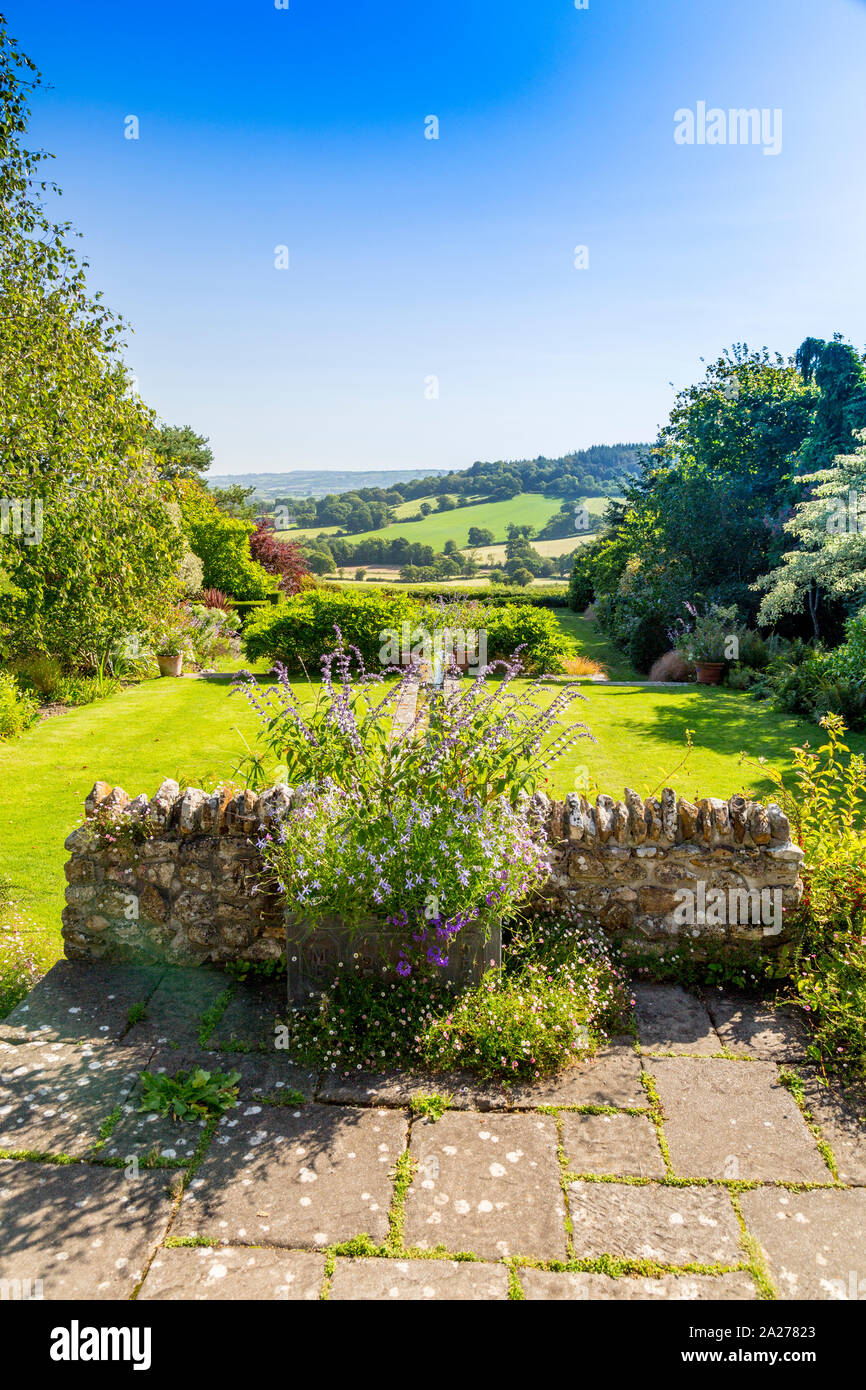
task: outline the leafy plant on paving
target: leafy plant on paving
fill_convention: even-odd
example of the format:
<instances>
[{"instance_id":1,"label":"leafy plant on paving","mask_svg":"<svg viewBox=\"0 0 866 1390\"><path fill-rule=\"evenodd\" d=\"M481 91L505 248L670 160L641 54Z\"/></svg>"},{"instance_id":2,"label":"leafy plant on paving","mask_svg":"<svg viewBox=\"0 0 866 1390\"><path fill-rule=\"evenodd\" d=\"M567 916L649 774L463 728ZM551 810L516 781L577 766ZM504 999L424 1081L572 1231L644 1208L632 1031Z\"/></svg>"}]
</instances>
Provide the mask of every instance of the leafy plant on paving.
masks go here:
<instances>
[{"instance_id":1,"label":"leafy plant on paving","mask_svg":"<svg viewBox=\"0 0 866 1390\"><path fill-rule=\"evenodd\" d=\"M590 1052L612 1027L624 1027L633 1002L626 974L613 956L604 933L577 920L541 917L514 935L505 972L489 971L477 987L464 992L453 1008L428 1029L424 1041L425 1063L444 1071L467 1066L485 1076L516 1080L537 1079Z\"/></svg>"},{"instance_id":2,"label":"leafy plant on paving","mask_svg":"<svg viewBox=\"0 0 866 1390\"><path fill-rule=\"evenodd\" d=\"M239 1072L210 1072L200 1068L189 1071L178 1071L174 1077L145 1071L141 1073L142 1097L138 1111L156 1113L177 1121L205 1118L222 1114L237 1103Z\"/></svg>"},{"instance_id":3,"label":"leafy plant on paving","mask_svg":"<svg viewBox=\"0 0 866 1390\"><path fill-rule=\"evenodd\" d=\"M411 1096L409 1104L410 1113L415 1117L431 1123L438 1121L451 1106L453 1101L453 1096L447 1094L433 1093L424 1093Z\"/></svg>"}]
</instances>

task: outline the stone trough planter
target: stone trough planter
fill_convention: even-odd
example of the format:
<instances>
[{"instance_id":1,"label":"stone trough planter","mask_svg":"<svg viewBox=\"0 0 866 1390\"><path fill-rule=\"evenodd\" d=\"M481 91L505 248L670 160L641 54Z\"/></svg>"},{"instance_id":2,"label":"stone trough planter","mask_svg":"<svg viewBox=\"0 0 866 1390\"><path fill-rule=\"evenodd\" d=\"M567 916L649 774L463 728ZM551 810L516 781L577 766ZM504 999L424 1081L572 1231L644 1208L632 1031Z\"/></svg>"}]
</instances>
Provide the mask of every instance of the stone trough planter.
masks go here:
<instances>
[{"instance_id":1,"label":"stone trough planter","mask_svg":"<svg viewBox=\"0 0 866 1390\"><path fill-rule=\"evenodd\" d=\"M354 928L337 916L315 925L291 912L285 911L288 999L294 1003L311 1002L332 986L342 973L359 972L368 976L383 975L393 978L401 947L406 941L406 931L397 932L370 917ZM440 971L442 976L459 984L477 983L487 968L501 963L501 928L498 922L485 941L480 932L462 931L449 949L449 964Z\"/></svg>"}]
</instances>

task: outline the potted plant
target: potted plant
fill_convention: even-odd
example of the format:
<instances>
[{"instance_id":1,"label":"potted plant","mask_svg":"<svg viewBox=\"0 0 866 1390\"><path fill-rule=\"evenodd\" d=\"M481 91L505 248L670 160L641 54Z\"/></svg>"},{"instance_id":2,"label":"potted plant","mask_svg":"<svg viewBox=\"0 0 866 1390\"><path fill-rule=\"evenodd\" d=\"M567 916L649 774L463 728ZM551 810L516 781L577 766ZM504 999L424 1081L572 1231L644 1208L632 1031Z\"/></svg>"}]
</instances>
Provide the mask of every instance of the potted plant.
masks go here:
<instances>
[{"instance_id":1,"label":"potted plant","mask_svg":"<svg viewBox=\"0 0 866 1390\"><path fill-rule=\"evenodd\" d=\"M444 975L457 982L476 979L500 958L500 926L545 876L548 852L543 830L532 814L529 794L552 761L589 732L582 723L560 728L560 715L579 694L574 685L545 708L538 707L533 686L521 697L509 688L521 669L519 661L497 663L506 673L492 694L482 675L462 693L431 689L412 726L397 739L390 730L391 714L415 672L409 671L376 702L371 695L376 676L353 677L349 653L340 649L322 658L323 688L312 710L298 702L283 668L277 667L279 684L265 694L249 680L240 683L263 720L262 738L293 789L288 809L258 842L267 881L281 897L285 911L290 998L305 999L328 988L345 970L388 971L413 978Z\"/></svg>"},{"instance_id":2,"label":"potted plant","mask_svg":"<svg viewBox=\"0 0 866 1390\"><path fill-rule=\"evenodd\" d=\"M162 677L180 677L182 673L184 657L184 651L182 645L172 639L162 645L162 649L157 652L157 660Z\"/></svg>"},{"instance_id":3,"label":"potted plant","mask_svg":"<svg viewBox=\"0 0 866 1390\"><path fill-rule=\"evenodd\" d=\"M174 612L158 634L155 643L155 650L161 676L179 677L182 673L184 657L190 654L189 623L181 609Z\"/></svg>"},{"instance_id":4,"label":"potted plant","mask_svg":"<svg viewBox=\"0 0 866 1390\"><path fill-rule=\"evenodd\" d=\"M697 684L714 685L720 682L727 663L731 658L731 641L739 637L741 627L735 607L711 604L704 614L700 614L692 604L685 604L693 619L692 628L686 628L678 643L679 649L686 660L696 667Z\"/></svg>"}]
</instances>

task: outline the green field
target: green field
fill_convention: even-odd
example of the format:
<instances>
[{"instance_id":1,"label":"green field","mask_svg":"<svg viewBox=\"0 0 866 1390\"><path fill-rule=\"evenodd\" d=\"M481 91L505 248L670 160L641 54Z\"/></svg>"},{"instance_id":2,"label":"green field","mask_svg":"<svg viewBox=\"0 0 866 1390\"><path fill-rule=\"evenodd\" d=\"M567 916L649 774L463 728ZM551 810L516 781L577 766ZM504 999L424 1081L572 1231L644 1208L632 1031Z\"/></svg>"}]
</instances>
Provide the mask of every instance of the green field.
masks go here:
<instances>
[{"instance_id":1,"label":"green field","mask_svg":"<svg viewBox=\"0 0 866 1390\"><path fill-rule=\"evenodd\" d=\"M442 513L435 512L417 522L399 522L388 527L345 537L353 543L376 536L392 540L402 535L412 541L431 545L437 551L441 551L446 540L453 539L461 549L468 544L468 531L472 525L492 530L496 541L506 541L508 523L528 524L539 530L559 511L561 499L550 498L538 493L525 493L505 501L484 502ZM291 530L279 533L285 539L309 538L324 533L334 535L339 528L319 527ZM418 511L420 500L401 507L411 514ZM607 499L598 498L591 501L606 504Z\"/></svg>"}]
</instances>

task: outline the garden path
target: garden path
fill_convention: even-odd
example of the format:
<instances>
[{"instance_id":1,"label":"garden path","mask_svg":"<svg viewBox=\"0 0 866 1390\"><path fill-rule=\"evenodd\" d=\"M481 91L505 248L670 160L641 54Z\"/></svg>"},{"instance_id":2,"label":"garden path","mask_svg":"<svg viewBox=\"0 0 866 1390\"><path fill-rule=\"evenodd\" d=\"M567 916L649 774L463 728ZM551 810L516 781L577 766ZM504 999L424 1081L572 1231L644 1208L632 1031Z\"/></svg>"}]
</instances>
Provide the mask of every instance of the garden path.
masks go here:
<instances>
[{"instance_id":1,"label":"garden path","mask_svg":"<svg viewBox=\"0 0 866 1390\"><path fill-rule=\"evenodd\" d=\"M704 1000L675 986L637 985L636 1031L556 1078L508 1089L469 1077L312 1073L275 1046L275 1022L286 1009L282 988L275 980L229 985L219 972L59 962L0 1027L0 1280L40 1280L45 1299L657 1299L862 1298L866 1290L866 1142L853 1107L826 1089L804 1055L804 1035L796 1017L722 990ZM195 1066L240 1071L239 1103L218 1121L177 1125L138 1110L141 1071ZM412 1101L433 1092L450 1094L450 1108L434 1123Z\"/></svg>"}]
</instances>

